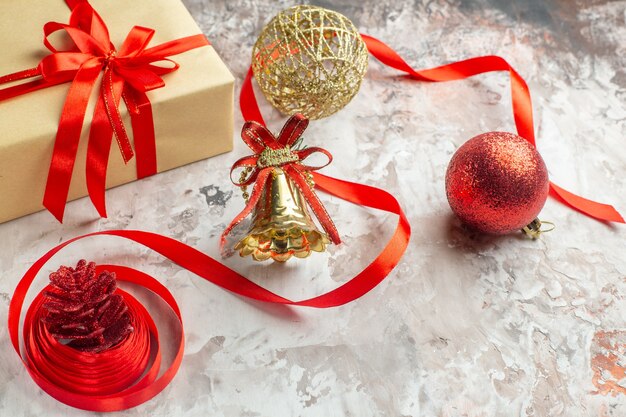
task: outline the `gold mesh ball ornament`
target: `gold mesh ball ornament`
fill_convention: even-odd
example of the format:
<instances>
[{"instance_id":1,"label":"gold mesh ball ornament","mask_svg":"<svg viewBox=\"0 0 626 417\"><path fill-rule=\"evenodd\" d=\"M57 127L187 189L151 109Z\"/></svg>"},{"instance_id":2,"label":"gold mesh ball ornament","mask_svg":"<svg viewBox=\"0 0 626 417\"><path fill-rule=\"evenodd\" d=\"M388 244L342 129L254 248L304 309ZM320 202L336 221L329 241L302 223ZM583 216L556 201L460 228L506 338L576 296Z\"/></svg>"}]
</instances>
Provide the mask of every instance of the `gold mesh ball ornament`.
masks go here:
<instances>
[{"instance_id":1,"label":"gold mesh ball ornament","mask_svg":"<svg viewBox=\"0 0 626 417\"><path fill-rule=\"evenodd\" d=\"M350 20L339 13L319 7L308 5L301 5L284 10L272 19L262 31L254 46L252 56L252 68L255 78L267 100L282 113L289 115L301 113L310 119L319 119L333 114L348 104L358 91L368 66L368 54L366 46L357 30Z\"/></svg>"}]
</instances>

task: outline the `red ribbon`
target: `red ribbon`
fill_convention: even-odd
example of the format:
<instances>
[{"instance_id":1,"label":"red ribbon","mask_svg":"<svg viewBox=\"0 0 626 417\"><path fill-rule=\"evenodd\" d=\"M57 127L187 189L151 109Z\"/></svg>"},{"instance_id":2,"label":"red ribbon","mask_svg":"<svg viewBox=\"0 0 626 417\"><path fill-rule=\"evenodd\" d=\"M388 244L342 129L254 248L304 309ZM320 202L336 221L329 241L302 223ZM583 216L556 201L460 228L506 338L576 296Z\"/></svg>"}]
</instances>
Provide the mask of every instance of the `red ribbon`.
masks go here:
<instances>
[{"instance_id":1,"label":"red ribbon","mask_svg":"<svg viewBox=\"0 0 626 417\"><path fill-rule=\"evenodd\" d=\"M240 181L232 181L239 186L246 186L254 183L253 191L244 209L238 214L224 231L221 238L221 246L225 244L226 238L233 228L251 213L260 198L274 167L270 166L260 166L259 162L262 152L268 148L272 150L282 149L288 151L294 160L280 165L285 174L294 182L317 217L320 223L332 242L336 244L340 244L340 237L333 222L319 198L307 181L306 172L311 172L323 168L332 162L332 155L327 151L318 147L309 147L299 150L292 150L291 148L301 136L310 122L302 114L296 114L288 120L277 138L264 126L254 121L246 122L242 129L242 139L254 153L254 155L244 157L235 162L231 169L231 181L233 171L239 168L247 168L251 170L247 177ZM300 162L315 153L320 153L328 157L328 162L321 166L308 166Z\"/></svg>"},{"instance_id":2,"label":"red ribbon","mask_svg":"<svg viewBox=\"0 0 626 417\"><path fill-rule=\"evenodd\" d=\"M139 231L105 231L77 237L55 247L34 263L19 283L10 302L8 324L10 337L14 347L36 383L52 396L71 406L96 411L114 411L133 407L151 398L163 389L175 375L182 357L182 324L179 349L174 361L161 377L155 379L157 366L152 364L138 384L126 385L134 379L129 377L119 384L109 378L100 379L101 375L77 359L78 354L67 351L41 333L40 321L35 319L40 304L37 298L29 309L24 325L25 352L20 351L19 325L22 308L29 288L37 274L52 256L71 243L95 235L117 236L134 241L154 250L191 272L233 293L259 301L288 305L327 308L343 305L364 295L380 283L396 266L407 248L410 236L410 225L395 197L381 189L328 177L312 172L316 188L355 204L377 209L398 215L398 222L394 233L380 254L363 270L340 287L309 299L294 301L269 291L205 254L176 240L157 234ZM296 115L287 124L277 139L266 129L257 123L247 123L243 130L243 138L256 154L239 160L234 167L252 167L253 171L241 185L255 183L255 187L262 185L265 169L256 163L264 148L277 149L292 145L307 126L306 120ZM172 295L154 279L134 269L108 265L102 267L116 273L119 280L128 280L145 286L163 298L181 318ZM286 163L283 168L291 171L291 178L302 178L302 173L322 168ZM315 152L320 152L332 160L331 155L320 147L294 151L299 162ZM128 343L124 342L123 357L142 357L143 349L127 348ZM105 376L112 370L120 368L120 361L102 360ZM242 110L245 94L253 94L248 73L242 92ZM48 366L47 357L55 356L58 361L54 367ZM68 384L66 380L68 370L74 370L72 382ZM262 123L256 101L252 101L251 111L256 111ZM138 314L139 320L149 321L145 315ZM334 230L333 238L338 244L339 238ZM149 325L150 332L156 335L156 329ZM85 392L85 385L94 388ZM131 373L133 377L139 375L138 371ZM141 366L132 369L140 370Z\"/></svg>"},{"instance_id":3,"label":"red ribbon","mask_svg":"<svg viewBox=\"0 0 626 417\"><path fill-rule=\"evenodd\" d=\"M133 27L118 51L111 42L106 24L86 0L65 0L72 10L69 25L50 21L44 25L44 45L52 52L42 60L37 68L11 74L0 78L0 84L38 77L38 79L0 90L0 101L61 83L72 82L63 109L57 133L44 196L43 204L58 220L62 222L82 127L91 92L102 72L102 80L90 130L87 154L86 176L89 195L99 214L106 218L105 189L106 174L112 138L116 138L123 159L127 163L137 153L137 177L141 178L157 173L154 126L151 105L146 92L165 86L162 76L178 69L179 65L167 57L210 44L203 35L194 35L147 48L155 30L137 26ZM134 152L119 110L122 98L129 110L135 146ZM64 31L72 45L63 51L55 48L49 40L49 36L58 31ZM168 64L164 66L155 65L159 62Z\"/></svg>"},{"instance_id":4,"label":"red ribbon","mask_svg":"<svg viewBox=\"0 0 626 417\"><path fill-rule=\"evenodd\" d=\"M535 140L531 98L529 89L525 81L507 61L497 56L486 56L473 58L462 61L425 70L415 70L410 66L392 49L378 39L362 34L364 40L370 53L382 63L390 67L406 73L411 78L418 81L437 82L460 80L484 73L496 71L508 71L510 78L513 113L518 135L522 137L535 146ZM614 207L583 198L564 189L550 181L550 191L551 195L573 208L591 217L604 221L624 223L624 219Z\"/></svg>"},{"instance_id":5,"label":"red ribbon","mask_svg":"<svg viewBox=\"0 0 626 417\"><path fill-rule=\"evenodd\" d=\"M184 349L184 336L180 311L172 294L154 278L142 272L124 266L104 265L97 266L97 273L104 270L115 273L118 280L137 284L155 293L172 309L180 323L179 333L176 338L176 352L172 361L165 370L161 369L161 352L158 329L147 311L134 297L122 290L117 289L127 303L134 331L120 344L98 354L82 352L60 343L48 332L41 319L45 288L37 295L28 309L23 323L23 353L20 348L19 333L19 322L24 301L29 288L40 270L51 257L76 238L54 248L35 263L20 281L11 300L8 319L11 342L34 381L48 394L67 405L86 410L106 412L122 410L136 406L154 397L168 385L176 374L182 360Z\"/></svg>"},{"instance_id":6,"label":"red ribbon","mask_svg":"<svg viewBox=\"0 0 626 417\"><path fill-rule=\"evenodd\" d=\"M300 301L293 301L267 290L207 255L176 240L151 232L114 230L99 232L77 237L56 246L33 264L17 285L9 305L8 326L12 344L35 382L45 391L58 400L74 407L95 411L115 411L130 408L145 402L160 392L174 377L182 359L184 336L181 331L177 353L172 363L161 376L157 378L160 357L157 345L157 357L151 365L143 364L145 375L140 381L133 384L134 379L129 377L123 382L105 377L113 372L116 376L125 359L141 357L147 348L145 338L137 338L135 342L125 342L119 347L117 360L107 357L97 361L95 366L76 352L60 346L43 333L37 313L41 303L38 297L29 307L23 328L24 352L20 350L19 325L23 305L29 289L37 274L52 256L68 245L78 240L99 235L117 236L142 244L208 281L238 295L260 301L288 305L327 308L343 305L360 297L375 287L394 269L407 247L410 234L410 226L396 199L386 191L315 174L316 187L347 201L399 215L396 231L379 256L361 272L341 286L324 294ZM118 280L134 282L151 290L163 299L180 318L180 312L172 295L152 277L130 268L104 264L99 268L115 272ZM134 316L143 332L146 327L158 341L157 330L141 307L130 301L139 313ZM136 366L134 376L140 375L141 366ZM92 387L86 393L85 387Z\"/></svg>"},{"instance_id":7,"label":"red ribbon","mask_svg":"<svg viewBox=\"0 0 626 417\"><path fill-rule=\"evenodd\" d=\"M370 53L385 65L406 73L410 78L418 81L437 82L460 80L481 74L496 71L508 71L510 76L513 113L518 134L535 146L535 139L530 91L525 81L507 61L497 56L487 56L472 58L462 61L425 70L415 70L409 65L391 48L379 40L364 34L361 35ZM624 223L624 219L621 215L613 206L589 200L568 191L550 181L550 191L551 195L569 206L591 217L604 221ZM240 98L241 110L245 120L255 120L263 123L263 119L258 106L251 83L253 72L250 68L243 83Z\"/></svg>"}]
</instances>

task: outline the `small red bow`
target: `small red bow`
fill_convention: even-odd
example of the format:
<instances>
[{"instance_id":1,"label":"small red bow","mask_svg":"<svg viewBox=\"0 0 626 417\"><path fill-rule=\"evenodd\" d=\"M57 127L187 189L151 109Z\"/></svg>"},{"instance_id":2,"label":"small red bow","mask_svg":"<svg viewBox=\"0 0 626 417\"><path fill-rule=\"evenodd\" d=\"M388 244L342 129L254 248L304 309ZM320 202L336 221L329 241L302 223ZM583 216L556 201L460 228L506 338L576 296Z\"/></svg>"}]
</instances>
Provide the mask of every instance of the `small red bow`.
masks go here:
<instances>
[{"instance_id":1,"label":"small red bow","mask_svg":"<svg viewBox=\"0 0 626 417\"><path fill-rule=\"evenodd\" d=\"M317 147L308 147L300 150L291 148L298 140L310 122L301 114L295 114L288 120L277 138L264 126L254 121L247 121L242 128L242 139L255 154L244 157L235 162L231 169L231 181L233 171L240 168L251 169L250 173L239 181L233 181L238 187L254 184L251 195L244 209L239 213L222 234L221 244L224 245L226 238L233 228L251 213L261 196L263 190L274 167L279 166L292 181L296 184L332 242L336 244L340 243L339 235L333 222L319 198L307 180L306 172L321 169L332 162L332 155L324 149ZM309 156L318 152L326 156L328 160L323 166L311 166L302 164L303 160ZM281 162L277 163L268 161L266 156L273 151L280 156Z\"/></svg>"},{"instance_id":2,"label":"small red bow","mask_svg":"<svg viewBox=\"0 0 626 417\"><path fill-rule=\"evenodd\" d=\"M161 76L179 69L179 65L166 57L210 44L203 35L196 35L164 43L154 47L146 48L154 34L154 30L137 26L133 27L118 51L111 42L107 27L102 19L86 0L65 0L72 10L69 25L51 21L44 25L44 45L52 52L42 60L37 68L1 77L0 83L38 76L42 79L0 90L0 100L61 83L72 82L63 108L55 143L43 203L58 220L62 221L82 127L91 92L99 76L103 73L100 91L94 112L88 143L86 175L90 198L101 216L106 218L105 197L105 182L112 137L116 137L123 158L126 163L137 153L137 177L142 178L156 173L156 150L154 128L151 105L145 92L165 86ZM119 108L122 97L129 110L134 138L134 151L122 119ZM58 31L64 31L71 42L70 48L60 50L51 44L49 36ZM167 67L154 65L155 62L168 62Z\"/></svg>"}]
</instances>

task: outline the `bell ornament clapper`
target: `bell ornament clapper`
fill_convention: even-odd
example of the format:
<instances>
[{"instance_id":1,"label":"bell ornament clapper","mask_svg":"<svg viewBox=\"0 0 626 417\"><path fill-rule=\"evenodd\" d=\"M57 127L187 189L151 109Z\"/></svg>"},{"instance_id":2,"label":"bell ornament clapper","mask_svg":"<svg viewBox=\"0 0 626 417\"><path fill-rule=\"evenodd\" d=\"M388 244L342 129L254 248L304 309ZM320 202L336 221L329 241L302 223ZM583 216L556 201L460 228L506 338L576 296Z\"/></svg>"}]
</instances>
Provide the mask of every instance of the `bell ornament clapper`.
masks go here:
<instances>
[{"instance_id":1,"label":"bell ornament clapper","mask_svg":"<svg viewBox=\"0 0 626 417\"><path fill-rule=\"evenodd\" d=\"M242 257L250 255L257 261L264 261L270 259L280 262L285 262L293 256L300 258L308 257L312 252L323 252L330 241L327 235L319 230L310 215L304 198L295 183L278 167L274 167L259 200L254 209L251 226L245 237L236 244L235 248Z\"/></svg>"}]
</instances>

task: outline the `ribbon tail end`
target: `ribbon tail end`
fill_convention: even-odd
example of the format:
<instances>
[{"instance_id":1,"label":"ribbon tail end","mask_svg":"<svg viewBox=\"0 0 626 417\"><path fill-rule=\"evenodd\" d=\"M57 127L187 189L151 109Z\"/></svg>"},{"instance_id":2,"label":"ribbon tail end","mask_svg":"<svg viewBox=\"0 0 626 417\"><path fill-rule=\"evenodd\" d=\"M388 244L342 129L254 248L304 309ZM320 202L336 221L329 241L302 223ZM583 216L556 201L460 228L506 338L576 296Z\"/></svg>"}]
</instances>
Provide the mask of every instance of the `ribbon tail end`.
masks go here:
<instances>
[{"instance_id":1,"label":"ribbon tail end","mask_svg":"<svg viewBox=\"0 0 626 417\"><path fill-rule=\"evenodd\" d=\"M565 204L591 217L601 221L619 223L625 224L626 222L623 217L613 206L586 199L570 192L562 188L551 182L550 185L550 194Z\"/></svg>"},{"instance_id":2,"label":"ribbon tail end","mask_svg":"<svg viewBox=\"0 0 626 417\"><path fill-rule=\"evenodd\" d=\"M65 204L61 204L63 205L59 206L56 204L49 202L45 197L42 204L45 208L55 217L58 222L62 224L63 223Z\"/></svg>"},{"instance_id":3,"label":"ribbon tail end","mask_svg":"<svg viewBox=\"0 0 626 417\"><path fill-rule=\"evenodd\" d=\"M106 206L104 206L100 207L96 206L96 209L98 213L101 218L108 218L107 212L106 210Z\"/></svg>"},{"instance_id":4,"label":"ribbon tail end","mask_svg":"<svg viewBox=\"0 0 626 417\"><path fill-rule=\"evenodd\" d=\"M134 152L130 151L131 152L124 152L123 150L122 154L124 163L127 164L132 160L134 156Z\"/></svg>"},{"instance_id":5,"label":"ribbon tail end","mask_svg":"<svg viewBox=\"0 0 626 417\"><path fill-rule=\"evenodd\" d=\"M98 214L101 218L108 218L107 212L104 193L104 189L101 193L92 193L90 189L89 195L93 205L96 210Z\"/></svg>"}]
</instances>

